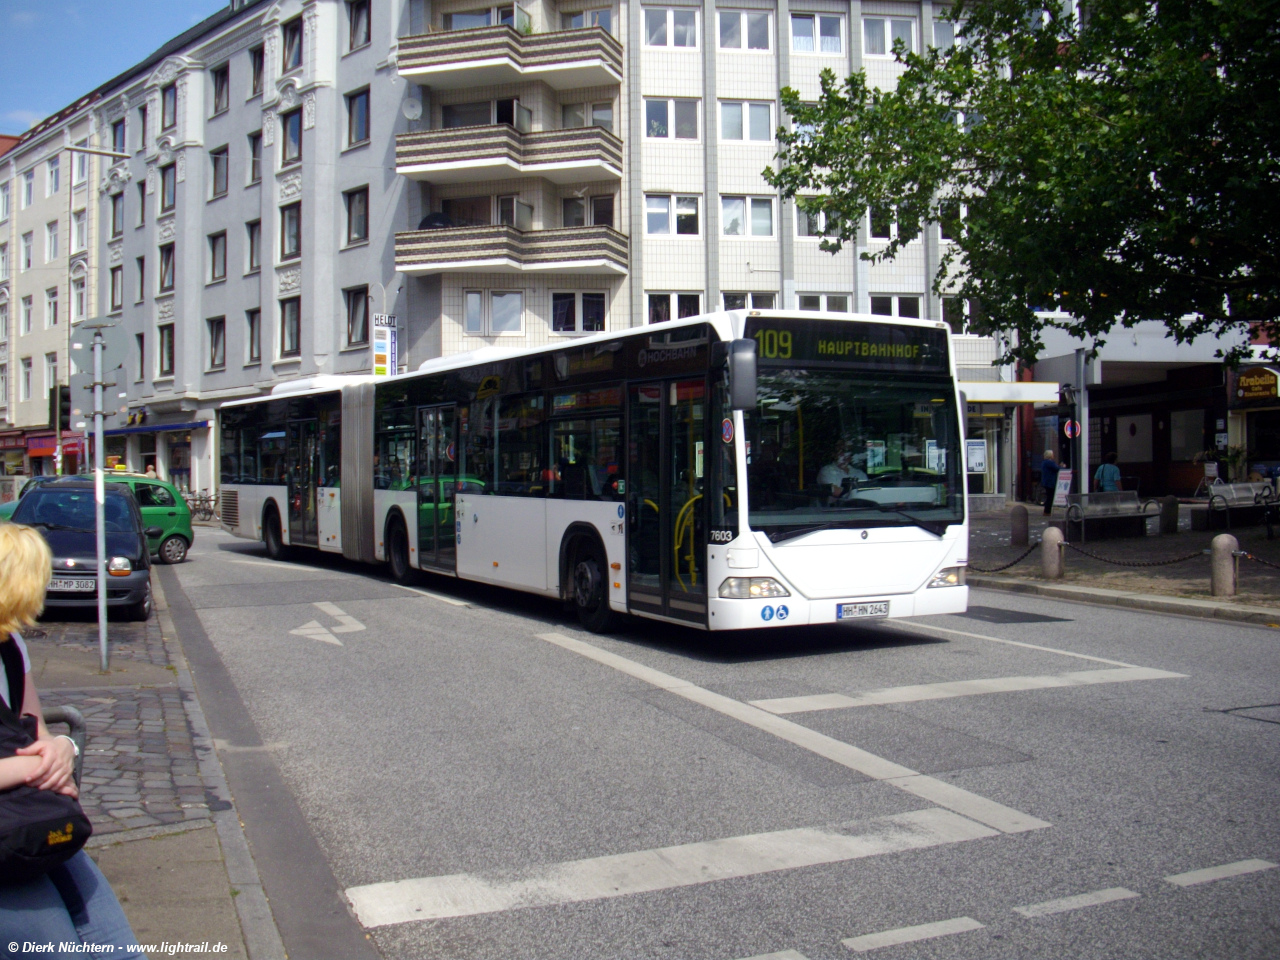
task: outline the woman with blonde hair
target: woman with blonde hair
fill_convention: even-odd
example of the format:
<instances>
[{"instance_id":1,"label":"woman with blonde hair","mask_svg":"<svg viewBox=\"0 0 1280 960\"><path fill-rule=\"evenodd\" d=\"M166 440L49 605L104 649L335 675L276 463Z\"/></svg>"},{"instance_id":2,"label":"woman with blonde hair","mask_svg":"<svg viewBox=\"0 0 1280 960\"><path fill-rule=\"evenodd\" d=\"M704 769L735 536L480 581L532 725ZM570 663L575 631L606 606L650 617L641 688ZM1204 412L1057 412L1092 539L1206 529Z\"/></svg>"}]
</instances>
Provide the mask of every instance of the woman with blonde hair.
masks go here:
<instances>
[{"instance_id":1,"label":"woman with blonde hair","mask_svg":"<svg viewBox=\"0 0 1280 960\"><path fill-rule=\"evenodd\" d=\"M0 698L13 713L34 718L39 733L34 743L0 759L0 793L24 785L75 797L79 794L74 779L75 743L67 736L52 736L43 722L39 700L30 672L30 659L18 629L32 625L41 612L52 569L52 553L42 536L31 527L0 522L0 644L8 648L0 661ZM0 957L11 957L8 947L25 941L53 945L53 956L78 957L89 950L127 958L145 957L135 947L136 939L108 882L83 849L35 880L14 883L0 876ZM7 665L21 665L24 676L21 684L11 684ZM11 689L21 688L21 702L11 703Z\"/></svg>"}]
</instances>

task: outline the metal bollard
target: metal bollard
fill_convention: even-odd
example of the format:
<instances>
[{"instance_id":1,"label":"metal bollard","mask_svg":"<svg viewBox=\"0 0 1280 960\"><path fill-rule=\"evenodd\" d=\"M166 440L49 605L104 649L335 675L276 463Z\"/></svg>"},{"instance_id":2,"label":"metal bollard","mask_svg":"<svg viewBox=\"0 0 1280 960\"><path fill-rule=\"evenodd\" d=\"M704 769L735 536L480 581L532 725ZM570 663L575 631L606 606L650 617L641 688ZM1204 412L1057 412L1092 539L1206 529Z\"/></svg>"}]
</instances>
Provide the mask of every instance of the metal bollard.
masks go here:
<instances>
[{"instance_id":1,"label":"metal bollard","mask_svg":"<svg viewBox=\"0 0 1280 960\"><path fill-rule=\"evenodd\" d=\"M1062 579L1064 574L1063 549L1064 534L1058 527L1050 526L1045 529L1042 535L1041 548L1041 560L1042 574L1045 579Z\"/></svg>"},{"instance_id":2,"label":"metal bollard","mask_svg":"<svg viewBox=\"0 0 1280 960\"><path fill-rule=\"evenodd\" d=\"M1168 496L1160 499L1160 514L1159 531L1161 535L1171 535L1178 533L1179 505L1178 499L1174 496Z\"/></svg>"},{"instance_id":3,"label":"metal bollard","mask_svg":"<svg viewBox=\"0 0 1280 960\"><path fill-rule=\"evenodd\" d=\"M1230 534L1221 534L1214 537L1211 543L1211 595L1217 597L1228 597L1235 596L1237 592L1237 563L1238 543L1237 538Z\"/></svg>"},{"instance_id":4,"label":"metal bollard","mask_svg":"<svg viewBox=\"0 0 1280 960\"><path fill-rule=\"evenodd\" d=\"M1029 542L1029 518L1027 508L1020 504L1016 504L1010 512L1011 531L1010 540L1011 546L1027 546Z\"/></svg>"}]
</instances>

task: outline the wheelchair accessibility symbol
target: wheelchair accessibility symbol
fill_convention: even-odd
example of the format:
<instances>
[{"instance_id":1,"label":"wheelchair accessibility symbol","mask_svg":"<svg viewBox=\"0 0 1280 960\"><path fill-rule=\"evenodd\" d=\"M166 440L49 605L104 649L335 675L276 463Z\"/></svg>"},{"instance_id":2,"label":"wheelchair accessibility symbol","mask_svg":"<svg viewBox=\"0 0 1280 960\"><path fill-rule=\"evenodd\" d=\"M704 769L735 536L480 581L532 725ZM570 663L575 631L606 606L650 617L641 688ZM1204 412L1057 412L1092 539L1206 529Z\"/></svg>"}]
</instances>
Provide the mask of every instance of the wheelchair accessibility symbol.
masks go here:
<instances>
[{"instance_id":1,"label":"wheelchair accessibility symbol","mask_svg":"<svg viewBox=\"0 0 1280 960\"><path fill-rule=\"evenodd\" d=\"M779 621L785 620L789 615L789 610L787 606L783 605L778 605L776 612L776 616Z\"/></svg>"},{"instance_id":2,"label":"wheelchair accessibility symbol","mask_svg":"<svg viewBox=\"0 0 1280 960\"><path fill-rule=\"evenodd\" d=\"M771 605L767 605L762 608L761 613L762 620L767 622L773 619L774 613L774 609Z\"/></svg>"}]
</instances>

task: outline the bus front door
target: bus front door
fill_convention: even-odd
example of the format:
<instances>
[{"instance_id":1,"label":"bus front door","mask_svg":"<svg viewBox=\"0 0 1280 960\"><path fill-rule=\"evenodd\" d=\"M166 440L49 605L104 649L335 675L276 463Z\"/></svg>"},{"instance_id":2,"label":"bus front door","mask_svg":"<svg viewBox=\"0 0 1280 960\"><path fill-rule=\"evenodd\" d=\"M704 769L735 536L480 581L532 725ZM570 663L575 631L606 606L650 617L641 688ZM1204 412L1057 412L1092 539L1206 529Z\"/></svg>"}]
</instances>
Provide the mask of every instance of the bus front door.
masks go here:
<instances>
[{"instance_id":1,"label":"bus front door","mask_svg":"<svg viewBox=\"0 0 1280 960\"><path fill-rule=\"evenodd\" d=\"M626 499L628 515L628 605L637 613L648 613L705 624L707 611L705 571L706 537L702 491L705 468L706 385L704 379L659 381L632 385L629 391L629 450Z\"/></svg>"},{"instance_id":2,"label":"bus front door","mask_svg":"<svg viewBox=\"0 0 1280 960\"><path fill-rule=\"evenodd\" d=\"M454 529L457 471L456 440L455 436L456 406L450 405L419 409L419 439L418 448L420 460L417 489L418 507L419 559L422 566L454 572L456 567L456 539Z\"/></svg>"},{"instance_id":3,"label":"bus front door","mask_svg":"<svg viewBox=\"0 0 1280 960\"><path fill-rule=\"evenodd\" d=\"M314 420L291 421L288 425L288 466L287 487L290 543L318 546L317 488L320 452L318 422Z\"/></svg>"}]
</instances>

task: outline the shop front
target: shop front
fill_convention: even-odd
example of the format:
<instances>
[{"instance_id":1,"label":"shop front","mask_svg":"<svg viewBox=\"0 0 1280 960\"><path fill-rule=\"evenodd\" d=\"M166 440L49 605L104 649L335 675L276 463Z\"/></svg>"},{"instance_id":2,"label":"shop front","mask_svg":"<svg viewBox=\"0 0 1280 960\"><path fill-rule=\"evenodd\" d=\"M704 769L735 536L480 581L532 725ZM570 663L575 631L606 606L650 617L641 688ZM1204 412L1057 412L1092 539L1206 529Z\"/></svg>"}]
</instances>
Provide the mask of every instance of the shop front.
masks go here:
<instances>
[{"instance_id":1,"label":"shop front","mask_svg":"<svg viewBox=\"0 0 1280 960\"><path fill-rule=\"evenodd\" d=\"M1058 384L1027 381L960 381L959 386L965 400L965 459L969 508L975 514L1003 510L1017 495L1014 485L1020 456L1019 434L1015 427L1018 410L1030 407L1036 403L1058 402Z\"/></svg>"},{"instance_id":2,"label":"shop front","mask_svg":"<svg viewBox=\"0 0 1280 960\"><path fill-rule=\"evenodd\" d=\"M0 476L18 476L26 474L25 462L26 448L25 434L19 430L0 433Z\"/></svg>"},{"instance_id":3,"label":"shop front","mask_svg":"<svg viewBox=\"0 0 1280 960\"><path fill-rule=\"evenodd\" d=\"M183 492L196 493L212 490L216 483L213 468L213 420L198 420L169 423L150 423L113 429L104 431L104 462L115 468L140 473L153 469L158 476L171 482Z\"/></svg>"},{"instance_id":4,"label":"shop front","mask_svg":"<svg viewBox=\"0 0 1280 960\"><path fill-rule=\"evenodd\" d=\"M63 460L60 471L57 464L58 440L56 432L48 431L39 433L27 433L25 437L25 452L32 476L51 475L61 472L64 476L79 473L79 466L83 459L84 439L81 434L64 431L62 437L62 454Z\"/></svg>"},{"instance_id":5,"label":"shop front","mask_svg":"<svg viewBox=\"0 0 1280 960\"><path fill-rule=\"evenodd\" d=\"M1280 481L1280 370L1273 366L1252 366L1243 368L1233 373L1230 394L1232 444L1244 449L1245 457L1239 472L1247 479Z\"/></svg>"}]
</instances>

